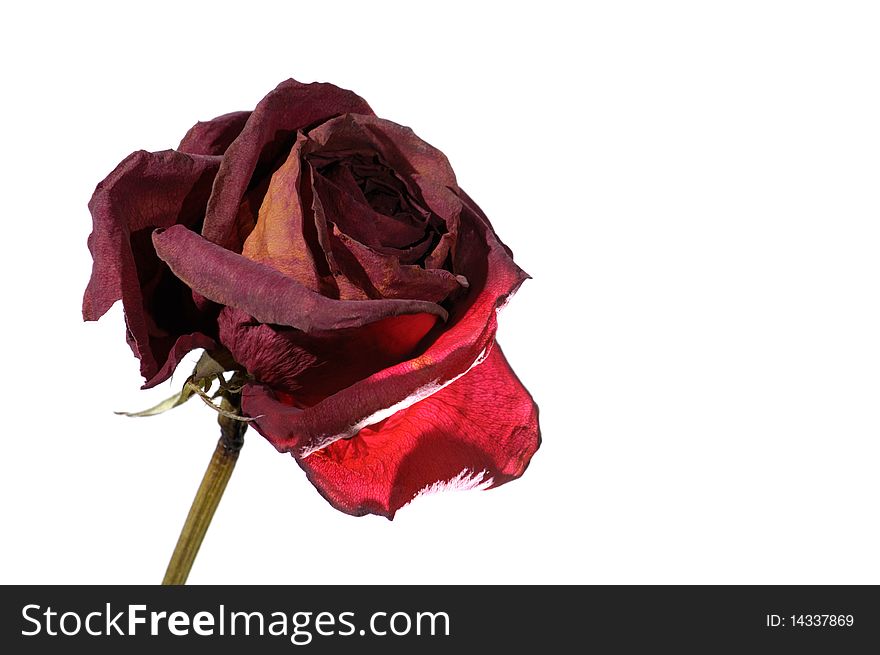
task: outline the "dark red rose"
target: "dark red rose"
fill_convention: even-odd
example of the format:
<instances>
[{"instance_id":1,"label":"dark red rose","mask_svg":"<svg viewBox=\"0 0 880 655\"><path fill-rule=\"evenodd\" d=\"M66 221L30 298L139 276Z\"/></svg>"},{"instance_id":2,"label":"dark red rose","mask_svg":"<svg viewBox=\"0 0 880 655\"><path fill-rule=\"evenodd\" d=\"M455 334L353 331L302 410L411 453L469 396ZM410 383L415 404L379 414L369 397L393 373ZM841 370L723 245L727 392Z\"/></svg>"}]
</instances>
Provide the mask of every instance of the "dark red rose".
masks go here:
<instances>
[{"instance_id":1,"label":"dark red rose","mask_svg":"<svg viewBox=\"0 0 880 655\"><path fill-rule=\"evenodd\" d=\"M521 476L540 442L536 405L509 367L495 340L497 311L526 278L479 208L459 187L445 156L406 128L375 116L363 98L329 84L302 84L291 79L279 85L250 112L235 112L193 126L176 150L132 153L98 186L89 205L95 226L88 242L95 262L82 307L85 320L96 320L121 298L130 342L149 388L167 379L185 354L197 347L230 356L250 381L242 391L242 411L279 451L291 453L312 482L334 507L354 515L373 513L390 517L423 490L452 485L495 486Z\"/></svg>"}]
</instances>

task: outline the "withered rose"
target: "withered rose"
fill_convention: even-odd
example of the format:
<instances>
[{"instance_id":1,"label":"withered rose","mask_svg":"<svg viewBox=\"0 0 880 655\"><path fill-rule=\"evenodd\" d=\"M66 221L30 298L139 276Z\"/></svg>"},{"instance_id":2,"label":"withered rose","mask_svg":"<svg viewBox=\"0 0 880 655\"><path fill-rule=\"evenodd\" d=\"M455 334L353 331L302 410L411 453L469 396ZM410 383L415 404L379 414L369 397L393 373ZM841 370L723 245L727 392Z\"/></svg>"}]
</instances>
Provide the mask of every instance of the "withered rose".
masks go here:
<instances>
[{"instance_id":1,"label":"withered rose","mask_svg":"<svg viewBox=\"0 0 880 655\"><path fill-rule=\"evenodd\" d=\"M289 79L267 95L252 112L236 112L194 125L174 151L132 153L98 186L90 203L94 227L88 243L95 262L82 307L85 320L96 320L121 298L130 342L149 388L167 379L185 354L197 347L221 355L250 379L242 391L242 411L279 451L291 453L315 486L334 507L354 515L373 513L390 517L421 491L445 485L496 486L520 476L540 443L537 408L508 365L495 340L497 311L526 278L477 205L460 188L445 156L405 127L377 117L360 96L329 84L303 84Z\"/></svg>"}]
</instances>

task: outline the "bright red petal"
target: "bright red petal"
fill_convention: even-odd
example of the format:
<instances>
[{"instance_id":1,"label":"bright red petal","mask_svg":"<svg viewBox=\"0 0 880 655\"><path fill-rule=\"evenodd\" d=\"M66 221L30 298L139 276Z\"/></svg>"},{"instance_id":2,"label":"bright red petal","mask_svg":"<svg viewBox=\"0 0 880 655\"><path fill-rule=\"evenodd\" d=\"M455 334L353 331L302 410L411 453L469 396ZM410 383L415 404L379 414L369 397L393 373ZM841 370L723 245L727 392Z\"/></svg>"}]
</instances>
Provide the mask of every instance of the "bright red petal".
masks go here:
<instances>
[{"instance_id":1,"label":"bright red petal","mask_svg":"<svg viewBox=\"0 0 880 655\"><path fill-rule=\"evenodd\" d=\"M512 371L497 344L484 361L454 383L377 425L366 428L349 440L341 440L298 461L311 481L335 508L353 515L373 513L393 518L395 512L423 491L439 490L445 487L494 487L521 476L540 443L537 406Z\"/></svg>"}]
</instances>

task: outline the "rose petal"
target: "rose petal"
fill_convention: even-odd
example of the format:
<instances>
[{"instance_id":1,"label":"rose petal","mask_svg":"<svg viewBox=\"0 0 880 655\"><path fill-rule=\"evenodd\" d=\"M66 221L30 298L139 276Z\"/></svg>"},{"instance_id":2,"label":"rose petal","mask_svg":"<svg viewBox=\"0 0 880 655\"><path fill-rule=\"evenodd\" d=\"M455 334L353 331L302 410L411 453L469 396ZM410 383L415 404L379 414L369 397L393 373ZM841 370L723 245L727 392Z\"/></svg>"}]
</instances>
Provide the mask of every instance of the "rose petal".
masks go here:
<instances>
[{"instance_id":1,"label":"rose petal","mask_svg":"<svg viewBox=\"0 0 880 655\"><path fill-rule=\"evenodd\" d=\"M241 132L226 150L209 203L202 234L207 239L228 249L241 252L242 242L235 224L241 200L255 175L259 162L271 163L292 140L290 134L344 113L373 114L369 105L353 92L325 83L303 84L292 79L281 83L260 102L250 116Z\"/></svg>"},{"instance_id":2,"label":"rose petal","mask_svg":"<svg viewBox=\"0 0 880 655\"><path fill-rule=\"evenodd\" d=\"M427 392L442 388L464 373L492 346L497 326L496 311L528 276L516 264L488 226L469 208L462 215L462 237L467 246L458 249L456 270L465 275L471 283L467 296L457 303L450 319L423 354L374 374L305 409L292 408L265 386L250 385L243 398L243 409L248 416L260 417L251 424L280 450L303 456L335 441L353 436L365 425L370 425L391 408L402 408L419 400Z\"/></svg>"},{"instance_id":3,"label":"rose petal","mask_svg":"<svg viewBox=\"0 0 880 655\"><path fill-rule=\"evenodd\" d=\"M196 123L186 134L177 149L182 152L200 155L222 155L242 130L252 112L246 111L238 111L219 116L209 121Z\"/></svg>"},{"instance_id":4,"label":"rose petal","mask_svg":"<svg viewBox=\"0 0 880 655\"><path fill-rule=\"evenodd\" d=\"M376 514L392 519L396 511L424 491L435 491L445 487L495 487L521 476L540 443L537 406L511 370L497 344L484 361L454 383L377 425L363 429L352 439L339 441L298 461L312 483L335 508L353 515Z\"/></svg>"},{"instance_id":5,"label":"rose petal","mask_svg":"<svg viewBox=\"0 0 880 655\"><path fill-rule=\"evenodd\" d=\"M445 233L440 238L437 244L434 248L425 258L424 262L425 268L432 269L440 269L445 268L445 264L453 243L455 242L457 236L450 233Z\"/></svg>"},{"instance_id":6,"label":"rose petal","mask_svg":"<svg viewBox=\"0 0 880 655\"><path fill-rule=\"evenodd\" d=\"M468 284L465 278L442 269L426 269L416 265L401 264L397 257L383 254L369 248L334 228L331 240L334 256L348 279L363 289L369 297L412 299L421 299L439 303L455 291L466 288Z\"/></svg>"},{"instance_id":7,"label":"rose petal","mask_svg":"<svg viewBox=\"0 0 880 655\"><path fill-rule=\"evenodd\" d=\"M192 289L206 298L219 304L240 309L262 323L286 325L311 334L360 326L391 316L424 312L446 318L446 311L435 303L413 300L377 300L351 301L330 299L305 287L293 279L270 267L218 246L179 224L153 233L153 242L159 257L169 265L174 274Z\"/></svg>"},{"instance_id":8,"label":"rose petal","mask_svg":"<svg viewBox=\"0 0 880 655\"><path fill-rule=\"evenodd\" d=\"M396 256L405 264L423 262L427 268L441 268L450 249L457 239L461 201L455 176L444 154L422 140L408 128L373 116L345 115L327 122L309 132L309 138L317 144L311 147L313 160L321 162L344 161L355 153L378 155L382 161L401 175L401 181L405 180L408 193L418 204L426 206L433 212L434 220L444 224L446 235L437 240L434 227L425 236L435 236L405 248L393 249L377 247L386 242L387 224L370 232L369 228L377 222L362 219L340 222L341 230L373 249ZM354 205L369 205L351 175L345 176L346 166L329 166L328 177L320 176L316 181L316 198L326 202L327 187L332 184L338 189L345 189ZM336 213L347 217L354 210Z\"/></svg>"},{"instance_id":9,"label":"rose petal","mask_svg":"<svg viewBox=\"0 0 880 655\"><path fill-rule=\"evenodd\" d=\"M325 156L335 151L361 150L379 155L408 185L411 196L420 198L439 217L445 219L457 216L461 204L455 193L458 187L454 173L445 155L421 139L409 128L372 115L357 115L353 113L330 120L309 131L308 136L319 145L317 152Z\"/></svg>"},{"instance_id":10,"label":"rose petal","mask_svg":"<svg viewBox=\"0 0 880 655\"><path fill-rule=\"evenodd\" d=\"M321 252L315 224L310 215L307 220L303 206L301 153L306 137L300 135L283 164L273 173L258 213L256 224L244 243L241 254L247 258L267 265L289 276L310 290L317 292L322 291L321 277L318 272L318 260L324 270L328 268L323 253L317 259L312 252Z\"/></svg>"},{"instance_id":11,"label":"rose petal","mask_svg":"<svg viewBox=\"0 0 880 655\"><path fill-rule=\"evenodd\" d=\"M326 397L378 371L398 363L411 355L421 341L437 322L437 316L423 313L390 317L356 328L347 329L320 336L309 335L295 329L258 323L244 312L226 307L219 316L220 339L228 348L237 362L246 368L249 374L285 396L285 400L298 406L311 406Z\"/></svg>"},{"instance_id":12,"label":"rose petal","mask_svg":"<svg viewBox=\"0 0 880 655\"><path fill-rule=\"evenodd\" d=\"M369 207L368 201L352 173L350 166L340 165L325 167L320 174L323 178L331 182L338 188L349 195L355 203L364 205Z\"/></svg>"},{"instance_id":13,"label":"rose petal","mask_svg":"<svg viewBox=\"0 0 880 655\"><path fill-rule=\"evenodd\" d=\"M128 331L128 341L141 363L141 372L149 387L167 379L180 357L191 347L212 347L214 343L203 331L211 331L203 316L196 308L188 289L169 275L167 268L157 257L149 237L153 229L178 224L194 226L202 217L220 161L219 157L190 155L174 151L151 153L139 151L126 158L96 189L89 204L93 220L93 231L88 241L93 260L92 274L83 298L83 316L85 320L98 320L117 300L122 299ZM166 301L168 297L178 298L182 304L169 313ZM155 299L157 290L161 293L162 301Z\"/></svg>"},{"instance_id":14,"label":"rose petal","mask_svg":"<svg viewBox=\"0 0 880 655\"><path fill-rule=\"evenodd\" d=\"M367 204L338 186L320 174L313 174L313 182L315 197L313 202L316 213L321 213L325 221L329 221L339 226L340 230L375 250L380 251L385 247L404 248L421 240L425 235L427 225L419 226L405 223L393 217L378 213Z\"/></svg>"},{"instance_id":15,"label":"rose petal","mask_svg":"<svg viewBox=\"0 0 880 655\"><path fill-rule=\"evenodd\" d=\"M225 307L218 316L218 321L221 343L227 346L236 362L244 366L248 373L269 384L278 391L291 394L301 387L299 380L303 373L318 364L318 358L297 342L296 336L304 334L298 330L278 328L258 322L241 310Z\"/></svg>"},{"instance_id":16,"label":"rose petal","mask_svg":"<svg viewBox=\"0 0 880 655\"><path fill-rule=\"evenodd\" d=\"M213 350L217 345L215 340L201 333L184 334L174 339L166 357L165 363L159 371L143 385L144 389L153 387L168 379L174 372L179 364L187 354L194 350L199 349Z\"/></svg>"}]
</instances>

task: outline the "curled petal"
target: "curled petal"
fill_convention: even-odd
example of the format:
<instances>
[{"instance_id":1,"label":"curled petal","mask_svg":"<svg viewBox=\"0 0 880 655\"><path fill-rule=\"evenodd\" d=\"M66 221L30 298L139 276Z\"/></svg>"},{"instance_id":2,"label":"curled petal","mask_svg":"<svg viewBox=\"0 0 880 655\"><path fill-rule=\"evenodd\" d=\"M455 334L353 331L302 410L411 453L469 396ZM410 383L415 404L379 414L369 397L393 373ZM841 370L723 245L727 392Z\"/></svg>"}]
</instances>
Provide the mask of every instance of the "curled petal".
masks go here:
<instances>
[{"instance_id":1,"label":"curled petal","mask_svg":"<svg viewBox=\"0 0 880 655\"><path fill-rule=\"evenodd\" d=\"M194 304L189 290L174 277L155 253L150 238L153 229L179 224L194 225L201 219L219 164L220 157L192 155L171 151L153 153L138 151L126 158L96 189L89 204L93 220L93 230L88 242L93 259L92 274L83 298L83 316L85 320L98 320L117 300L122 299L126 320L128 341L141 364L141 372L150 387L167 379L182 356L191 348L212 347L210 323Z\"/></svg>"},{"instance_id":2,"label":"curled petal","mask_svg":"<svg viewBox=\"0 0 880 655\"><path fill-rule=\"evenodd\" d=\"M383 254L365 246L347 235L334 228L331 239L335 259L350 281L364 289L368 297L397 298L416 298L440 302L456 291L467 288L469 282L462 276L457 276L444 269L426 269L416 265L402 264L397 257Z\"/></svg>"},{"instance_id":3,"label":"curled petal","mask_svg":"<svg viewBox=\"0 0 880 655\"><path fill-rule=\"evenodd\" d=\"M316 213L321 215L324 222L331 222L339 226L340 230L373 249L380 250L384 247L397 248L404 248L424 238L427 226L408 224L394 217L381 214L372 209L358 189L358 195L341 187L321 174L313 175L314 199L313 203Z\"/></svg>"},{"instance_id":4,"label":"curled petal","mask_svg":"<svg viewBox=\"0 0 880 655\"><path fill-rule=\"evenodd\" d=\"M236 221L241 201L253 179L261 177L258 167L271 164L292 141L292 135L315 124L349 112L372 114L369 105L353 92L325 83L303 84L292 79L281 83L261 101L250 115L240 133L226 150L208 207L202 233L205 238L225 248L240 252L242 244Z\"/></svg>"},{"instance_id":5,"label":"curled petal","mask_svg":"<svg viewBox=\"0 0 880 655\"><path fill-rule=\"evenodd\" d=\"M197 155L222 155L240 133L251 114L249 111L239 111L222 115L211 120L197 123L189 130L177 148L181 152Z\"/></svg>"},{"instance_id":6,"label":"curled petal","mask_svg":"<svg viewBox=\"0 0 880 655\"><path fill-rule=\"evenodd\" d=\"M250 259L267 265L289 276L304 286L318 293L322 290L321 278L318 267L326 268L320 248L316 226L310 215L305 214L311 208L304 207L301 150L306 137L299 136L286 159L272 175L258 212L256 223L243 245L242 255ZM316 258L314 250L321 254Z\"/></svg>"},{"instance_id":7,"label":"curled petal","mask_svg":"<svg viewBox=\"0 0 880 655\"><path fill-rule=\"evenodd\" d=\"M167 263L176 276L201 295L217 304L240 309L262 323L290 326L307 333L317 333L361 326L385 318L402 314L427 313L446 318L446 311L435 303L412 300L375 300L355 301L330 299L309 289L290 277L270 267L218 246L179 224L153 233L153 243L160 258Z\"/></svg>"},{"instance_id":8,"label":"curled petal","mask_svg":"<svg viewBox=\"0 0 880 655\"><path fill-rule=\"evenodd\" d=\"M215 340L201 333L195 333L182 335L174 339L164 364L160 370L145 383L144 388L150 388L168 379L174 372L179 364L187 354L196 349L213 350L217 345Z\"/></svg>"},{"instance_id":9,"label":"curled petal","mask_svg":"<svg viewBox=\"0 0 880 655\"><path fill-rule=\"evenodd\" d=\"M444 267L456 236L451 233L445 233L440 238L433 250L425 257L425 267L429 269L440 269Z\"/></svg>"}]
</instances>

